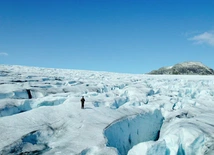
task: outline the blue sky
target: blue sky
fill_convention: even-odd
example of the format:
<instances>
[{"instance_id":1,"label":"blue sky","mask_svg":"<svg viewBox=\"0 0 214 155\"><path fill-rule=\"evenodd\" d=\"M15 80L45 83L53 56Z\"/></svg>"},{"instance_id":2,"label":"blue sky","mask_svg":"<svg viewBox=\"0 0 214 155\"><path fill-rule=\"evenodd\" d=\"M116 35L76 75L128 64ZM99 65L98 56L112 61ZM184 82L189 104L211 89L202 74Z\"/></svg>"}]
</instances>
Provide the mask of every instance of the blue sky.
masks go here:
<instances>
[{"instance_id":1,"label":"blue sky","mask_svg":"<svg viewBox=\"0 0 214 155\"><path fill-rule=\"evenodd\" d=\"M45 67L74 69L131 73L146 73L164 66L170 66L183 61L199 61L214 69L214 5L214 1L210 0L125 0L25 0L0 0L0 64L19 65Z\"/></svg>"}]
</instances>

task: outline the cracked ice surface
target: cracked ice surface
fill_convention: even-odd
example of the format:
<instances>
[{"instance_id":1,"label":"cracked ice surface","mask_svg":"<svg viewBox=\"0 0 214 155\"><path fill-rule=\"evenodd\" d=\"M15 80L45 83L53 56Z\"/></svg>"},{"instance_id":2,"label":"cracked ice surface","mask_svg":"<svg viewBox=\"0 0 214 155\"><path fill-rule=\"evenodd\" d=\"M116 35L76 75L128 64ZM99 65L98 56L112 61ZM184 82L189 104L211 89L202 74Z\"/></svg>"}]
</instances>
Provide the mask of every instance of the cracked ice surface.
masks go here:
<instances>
[{"instance_id":1,"label":"cracked ice surface","mask_svg":"<svg viewBox=\"0 0 214 155\"><path fill-rule=\"evenodd\" d=\"M102 72L54 69L29 67L0 65L0 154L47 154L72 154L91 155L102 154L115 155L119 154L140 155L145 154L150 155L157 154L161 155L192 154L201 155L206 154L210 155L214 154L214 107L214 76L167 76L122 74ZM80 99L83 94L85 97L86 101L84 110L80 109Z\"/></svg>"},{"instance_id":2,"label":"cracked ice surface","mask_svg":"<svg viewBox=\"0 0 214 155\"><path fill-rule=\"evenodd\" d=\"M159 138L159 134L163 121L163 117L160 111L156 110L152 113L142 114L138 115L130 116L126 118L120 118L122 119L116 121L111 124L106 128L104 133L108 140L107 146L109 146L117 148L121 155L122 154L127 154L130 149L131 148L135 145L139 143L148 141L152 140L154 141L158 139Z\"/></svg>"}]
</instances>

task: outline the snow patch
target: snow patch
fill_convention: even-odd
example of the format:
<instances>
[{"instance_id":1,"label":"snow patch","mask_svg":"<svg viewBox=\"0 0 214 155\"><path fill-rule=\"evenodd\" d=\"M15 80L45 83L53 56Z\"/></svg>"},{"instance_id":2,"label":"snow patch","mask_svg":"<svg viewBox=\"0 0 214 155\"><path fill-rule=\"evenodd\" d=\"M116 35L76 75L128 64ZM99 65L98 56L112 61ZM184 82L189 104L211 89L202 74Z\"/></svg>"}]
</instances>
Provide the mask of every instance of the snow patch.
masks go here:
<instances>
[{"instance_id":1,"label":"snow patch","mask_svg":"<svg viewBox=\"0 0 214 155\"><path fill-rule=\"evenodd\" d=\"M116 149L108 147L99 147L95 146L91 148L88 148L84 150L79 154L82 155L108 155L106 154L111 155L118 155L118 151Z\"/></svg>"}]
</instances>

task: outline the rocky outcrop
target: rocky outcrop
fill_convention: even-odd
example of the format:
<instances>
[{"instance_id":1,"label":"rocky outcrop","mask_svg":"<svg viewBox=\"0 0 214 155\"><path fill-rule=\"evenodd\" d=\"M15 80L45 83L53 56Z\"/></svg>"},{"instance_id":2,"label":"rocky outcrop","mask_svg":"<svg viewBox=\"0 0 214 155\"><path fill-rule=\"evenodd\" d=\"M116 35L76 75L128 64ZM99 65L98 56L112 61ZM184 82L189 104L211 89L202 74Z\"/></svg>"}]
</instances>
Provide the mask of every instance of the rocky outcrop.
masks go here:
<instances>
[{"instance_id":1,"label":"rocky outcrop","mask_svg":"<svg viewBox=\"0 0 214 155\"><path fill-rule=\"evenodd\" d=\"M181 75L214 75L214 70L206 66L200 62L182 62L184 63L180 63L173 66L167 67L163 67L157 70L155 70L147 74L164 74Z\"/></svg>"}]
</instances>

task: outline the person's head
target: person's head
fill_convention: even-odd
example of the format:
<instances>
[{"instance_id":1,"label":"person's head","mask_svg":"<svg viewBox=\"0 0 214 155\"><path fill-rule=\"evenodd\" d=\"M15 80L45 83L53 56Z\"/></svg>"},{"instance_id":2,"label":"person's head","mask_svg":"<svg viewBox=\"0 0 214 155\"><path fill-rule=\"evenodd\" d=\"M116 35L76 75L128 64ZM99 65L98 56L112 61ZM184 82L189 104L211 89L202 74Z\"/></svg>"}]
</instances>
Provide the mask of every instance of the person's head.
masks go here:
<instances>
[{"instance_id":1,"label":"person's head","mask_svg":"<svg viewBox=\"0 0 214 155\"><path fill-rule=\"evenodd\" d=\"M84 96L81 97L84 98Z\"/></svg>"}]
</instances>

